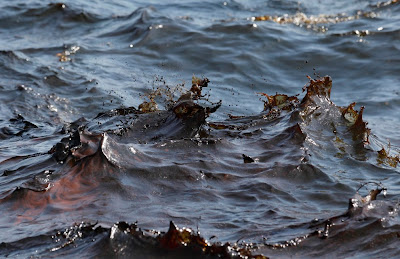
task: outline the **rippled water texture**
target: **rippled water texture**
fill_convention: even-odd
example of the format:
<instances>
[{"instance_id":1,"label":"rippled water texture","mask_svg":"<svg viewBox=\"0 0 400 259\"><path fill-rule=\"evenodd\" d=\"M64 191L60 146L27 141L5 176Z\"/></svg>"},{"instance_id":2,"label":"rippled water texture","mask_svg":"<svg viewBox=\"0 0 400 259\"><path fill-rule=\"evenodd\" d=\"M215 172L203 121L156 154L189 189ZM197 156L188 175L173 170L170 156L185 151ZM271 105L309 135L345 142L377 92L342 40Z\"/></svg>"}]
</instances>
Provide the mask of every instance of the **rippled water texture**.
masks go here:
<instances>
[{"instance_id":1,"label":"rippled water texture","mask_svg":"<svg viewBox=\"0 0 400 259\"><path fill-rule=\"evenodd\" d=\"M0 247L0 256L52 258L68 257L107 258L178 258L259 257L393 257L399 254L400 142L400 6L398 1L170 1L86 1L50 2L33 1L1 1L0 6Z\"/></svg>"}]
</instances>

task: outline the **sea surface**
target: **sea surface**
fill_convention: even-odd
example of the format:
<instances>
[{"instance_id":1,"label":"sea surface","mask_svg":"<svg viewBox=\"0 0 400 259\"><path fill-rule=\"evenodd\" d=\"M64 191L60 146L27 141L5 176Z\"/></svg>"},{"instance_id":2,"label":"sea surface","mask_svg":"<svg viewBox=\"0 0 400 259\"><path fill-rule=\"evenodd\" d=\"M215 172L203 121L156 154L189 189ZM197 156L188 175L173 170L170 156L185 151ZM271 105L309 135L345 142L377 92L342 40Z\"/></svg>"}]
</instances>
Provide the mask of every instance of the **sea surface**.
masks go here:
<instances>
[{"instance_id":1,"label":"sea surface","mask_svg":"<svg viewBox=\"0 0 400 259\"><path fill-rule=\"evenodd\" d=\"M17 0L0 2L0 257L17 258L243 258L309 258L313 257L392 258L400 253L400 79L400 1L313 0L287 1L237 1L83 0L59 1Z\"/></svg>"}]
</instances>

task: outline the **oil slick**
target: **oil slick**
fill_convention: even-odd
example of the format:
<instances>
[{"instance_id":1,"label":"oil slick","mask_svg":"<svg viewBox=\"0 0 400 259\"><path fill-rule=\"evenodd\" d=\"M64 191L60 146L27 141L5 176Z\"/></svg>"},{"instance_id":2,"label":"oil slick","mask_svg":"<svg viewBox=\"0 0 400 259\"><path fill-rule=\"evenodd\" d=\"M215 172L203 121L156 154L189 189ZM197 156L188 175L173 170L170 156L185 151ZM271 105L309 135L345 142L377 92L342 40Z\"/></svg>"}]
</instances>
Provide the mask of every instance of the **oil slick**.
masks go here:
<instances>
[{"instance_id":1,"label":"oil slick","mask_svg":"<svg viewBox=\"0 0 400 259\"><path fill-rule=\"evenodd\" d=\"M306 93L302 99L278 93L274 95L259 93L264 99L264 110L253 116L231 115L224 121L209 121L209 115L219 109L221 102L211 103L201 91L210 83L207 78L201 79L193 76L191 88L176 98L169 89L155 89L139 107L121 108L101 113L92 120L81 119L65 126L60 135L65 136L45 154L35 154L42 160L28 167L24 164L28 156L1 162L3 168L13 160L17 164L2 177L17 175L34 175L33 179L23 181L17 188L2 194L0 202L14 217L14 225L39 219L48 210L56 210L63 213L74 212L99 201L101 187L115 181L118 187L123 184L115 180L114 176L123 176L132 170L141 177L148 176L147 168L156 167L154 176L150 176L150 186L160 174L168 180L168 173L162 174L162 169L174 164L194 163L202 167L210 149L213 156L220 146L228 150L231 173L214 174L211 167L200 170L202 180L228 183L237 181L234 170L248 170L249 175L264 175L270 180L283 174L295 173L295 177L305 172L307 167L313 176L318 173L318 155L328 148L339 150L335 158L343 159L350 157L362 161L358 154L377 154L378 165L385 164L396 167L399 160L398 156L392 156L384 149L371 152L369 137L371 133L363 119L363 107L358 111L354 109L355 102L344 108L336 105L330 99L332 80L329 76L315 79L309 78L309 82L303 89ZM345 213L325 219L288 226L279 226L278 232L288 228L303 234L288 240L270 243L267 233L265 242L253 243L211 243L189 228L179 228L171 222L168 231L164 233L140 229L137 224L122 222L109 226L81 223L52 236L56 245L48 248L56 255L73 246L85 246L88 238L97 244L108 244L108 254L99 256L126 256L133 252L133 248L141 250L143 254L170 255L184 258L188 254L195 255L199 258L210 256L229 258L266 258L261 254L268 254L273 250L291 249L300 246L308 246L312 240L335 239L343 230L353 227L358 230L360 220L376 219L379 224L387 224L398 212L398 205L378 199L379 194L387 192L382 185L376 184L376 188L361 196L358 189L350 200L348 209ZM244 140L260 147L253 149L246 146L235 155L231 149L231 142ZM273 158L287 155L288 166L280 170ZM174 161L164 161L171 149L180 152ZM290 122L281 131L273 132L274 126L282 121ZM140 195L139 191L128 194L136 197ZM183 163L179 159L194 156ZM215 168L219 166L215 161L210 158ZM246 192L239 189L228 193ZM160 98L164 98L164 104L159 105ZM178 177L185 172L177 170ZM20 118L23 125L30 125ZM188 152L187 146L196 153ZM262 135L264 131L271 135ZM282 147L288 154L282 153ZM258 136L264 137L261 142ZM122 191L121 197L127 194ZM245 198L252 199L250 194Z\"/></svg>"}]
</instances>

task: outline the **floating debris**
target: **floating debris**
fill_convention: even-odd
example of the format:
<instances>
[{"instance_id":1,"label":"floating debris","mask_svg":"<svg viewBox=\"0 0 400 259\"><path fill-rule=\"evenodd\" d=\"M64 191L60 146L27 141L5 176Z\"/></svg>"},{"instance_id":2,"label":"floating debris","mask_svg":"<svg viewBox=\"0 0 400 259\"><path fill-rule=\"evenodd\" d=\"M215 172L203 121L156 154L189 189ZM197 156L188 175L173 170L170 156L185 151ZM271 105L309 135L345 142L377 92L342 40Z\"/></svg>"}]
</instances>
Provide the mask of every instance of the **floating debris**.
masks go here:
<instances>
[{"instance_id":1,"label":"floating debris","mask_svg":"<svg viewBox=\"0 0 400 259\"><path fill-rule=\"evenodd\" d=\"M304 87L303 86L303 91L306 91L306 94L302 100L301 103L303 107L309 105L314 102L312 97L314 96L323 97L330 100L330 97L332 85L332 81L331 77L327 76L324 77L319 79L312 79L312 78L308 76L309 81L309 85Z\"/></svg>"},{"instance_id":2,"label":"floating debris","mask_svg":"<svg viewBox=\"0 0 400 259\"><path fill-rule=\"evenodd\" d=\"M390 1L383 2L379 2L374 6L377 7L384 7L399 3L399 0L388 0Z\"/></svg>"},{"instance_id":3,"label":"floating debris","mask_svg":"<svg viewBox=\"0 0 400 259\"><path fill-rule=\"evenodd\" d=\"M242 154L242 156L245 164L246 163L251 163L255 162L255 160L249 156L248 156L244 154Z\"/></svg>"},{"instance_id":4,"label":"floating debris","mask_svg":"<svg viewBox=\"0 0 400 259\"><path fill-rule=\"evenodd\" d=\"M348 107L344 108L342 108L342 115L346 120L348 122L348 126L353 126L356 122L358 118L359 115L357 111L354 110L355 102L352 102Z\"/></svg>"},{"instance_id":5,"label":"floating debris","mask_svg":"<svg viewBox=\"0 0 400 259\"><path fill-rule=\"evenodd\" d=\"M394 168L398 167L397 166L400 162L400 155L395 156L391 156L389 155L390 151L390 145L389 147L389 151L386 151L386 149L382 147L382 149L378 151L377 150L378 155L377 160L378 164L385 164L390 166Z\"/></svg>"},{"instance_id":6,"label":"floating debris","mask_svg":"<svg viewBox=\"0 0 400 259\"><path fill-rule=\"evenodd\" d=\"M188 91L184 89L184 84L178 84L177 86L171 87L167 85L165 79L162 77L157 77L155 81L163 84L157 87L147 94L143 95L143 97L149 99L140 104L138 108L141 112L146 113L158 111L160 110L159 106L164 106L168 109L173 107L177 102L184 100L197 100L204 97L202 94L202 88L207 86L210 81L206 78L201 79L196 77L193 74L192 81L192 85L190 90ZM176 96L177 92L179 97Z\"/></svg>"},{"instance_id":7,"label":"floating debris","mask_svg":"<svg viewBox=\"0 0 400 259\"><path fill-rule=\"evenodd\" d=\"M272 96L264 93L257 93L259 94L266 97L268 101L264 101L264 110L271 110L276 107L277 108L281 110L291 111L292 109L296 107L299 102L298 98L294 96L290 96L283 94L278 94L278 93Z\"/></svg>"},{"instance_id":8,"label":"floating debris","mask_svg":"<svg viewBox=\"0 0 400 259\"><path fill-rule=\"evenodd\" d=\"M158 106L154 99L152 99L148 102L146 101L139 105L138 108L141 112L146 113L158 111Z\"/></svg>"},{"instance_id":9,"label":"floating debris","mask_svg":"<svg viewBox=\"0 0 400 259\"><path fill-rule=\"evenodd\" d=\"M240 116L237 115L227 114L230 120L231 119L238 119L245 118L245 116L239 115Z\"/></svg>"},{"instance_id":10,"label":"floating debris","mask_svg":"<svg viewBox=\"0 0 400 259\"><path fill-rule=\"evenodd\" d=\"M60 53L57 53L56 56L59 57L59 61L62 62L66 62L71 61L71 60L70 56L76 53L80 48L79 46L72 46L68 49L67 49Z\"/></svg>"},{"instance_id":11,"label":"floating debris","mask_svg":"<svg viewBox=\"0 0 400 259\"><path fill-rule=\"evenodd\" d=\"M365 144L369 144L369 139L370 129L367 128L367 122L364 122L362 116L364 108L363 106L361 107L359 112L353 109L356 103L354 102L349 105L349 106L345 108L341 108L342 112L342 116L345 118L348 123L349 128L352 132L353 134L353 138L356 140L362 140Z\"/></svg>"}]
</instances>

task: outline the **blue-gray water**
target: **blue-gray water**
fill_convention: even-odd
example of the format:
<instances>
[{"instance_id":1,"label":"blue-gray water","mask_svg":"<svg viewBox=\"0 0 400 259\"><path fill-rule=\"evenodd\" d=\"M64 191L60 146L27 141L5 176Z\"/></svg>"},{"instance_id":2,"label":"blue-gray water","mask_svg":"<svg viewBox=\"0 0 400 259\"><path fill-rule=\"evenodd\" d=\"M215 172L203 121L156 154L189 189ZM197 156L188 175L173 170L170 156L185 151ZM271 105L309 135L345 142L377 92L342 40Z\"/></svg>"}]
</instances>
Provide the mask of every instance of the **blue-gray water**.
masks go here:
<instances>
[{"instance_id":1,"label":"blue-gray water","mask_svg":"<svg viewBox=\"0 0 400 259\"><path fill-rule=\"evenodd\" d=\"M117 257L138 258L171 255L171 251L159 254L137 242L126 241L129 237L115 238L114 231L105 231L118 222L136 223L140 228L166 232L170 222L198 231L211 242L256 244L251 253L272 257L392 257L398 254L400 224L398 214L400 160L400 6L397 0L387 1L152 1L30 1L1 1L0 9L0 256L16 257ZM160 127L163 135L156 138L133 126L128 138L101 135L102 156L92 155L74 164L57 161L49 150L68 135L68 125L81 118L80 124L95 125L98 113L124 107L137 107L148 99L147 95L158 88L163 93L155 98L161 111L169 108L163 103L168 89L181 88L190 89L193 75L211 79L200 104L208 107L221 100L222 104L193 135L184 135L175 124L169 127L155 121L151 114L139 115L138 123L148 119L143 127ZM309 83L308 75L313 78L329 75L333 83L330 99L320 98L308 106L298 104L291 111L283 110L273 116L264 109L265 94L272 96L278 93L304 98L303 86ZM376 201L366 204L362 214L335 222L328 236L310 234L327 227L311 225L344 214L360 186L370 182L358 191L363 197L379 183L387 189L386 197L379 193ZM339 107L345 107L354 102L356 111L365 106L363 118L370 130L368 143L354 137ZM80 222L96 223L106 230L100 234L72 235L60 240L56 235ZM104 128L93 126L80 139L101 133ZM252 158L254 162L244 164L243 154ZM378 155L384 148L389 158ZM181 92L174 90L174 100Z\"/></svg>"}]
</instances>

